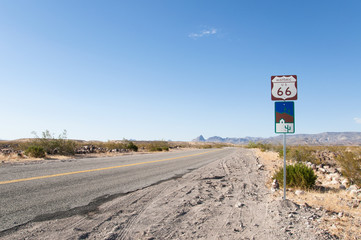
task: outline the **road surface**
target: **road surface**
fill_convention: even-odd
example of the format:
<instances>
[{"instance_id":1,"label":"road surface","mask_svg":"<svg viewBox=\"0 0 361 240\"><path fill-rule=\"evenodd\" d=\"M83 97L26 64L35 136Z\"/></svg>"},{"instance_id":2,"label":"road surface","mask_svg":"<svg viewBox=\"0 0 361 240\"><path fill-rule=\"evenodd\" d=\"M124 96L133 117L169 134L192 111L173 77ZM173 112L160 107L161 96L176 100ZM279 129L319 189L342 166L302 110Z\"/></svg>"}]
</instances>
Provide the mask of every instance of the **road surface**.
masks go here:
<instances>
[{"instance_id":1,"label":"road surface","mask_svg":"<svg viewBox=\"0 0 361 240\"><path fill-rule=\"evenodd\" d=\"M94 210L101 204L122 195L184 174L216 160L227 156L233 153L236 149L228 148L220 150L216 149L180 151L163 153L129 155L104 158L90 158L67 160L55 160L29 164L4 164L0 166L0 232L26 223L30 221L35 221L67 217L83 212Z\"/></svg>"}]
</instances>

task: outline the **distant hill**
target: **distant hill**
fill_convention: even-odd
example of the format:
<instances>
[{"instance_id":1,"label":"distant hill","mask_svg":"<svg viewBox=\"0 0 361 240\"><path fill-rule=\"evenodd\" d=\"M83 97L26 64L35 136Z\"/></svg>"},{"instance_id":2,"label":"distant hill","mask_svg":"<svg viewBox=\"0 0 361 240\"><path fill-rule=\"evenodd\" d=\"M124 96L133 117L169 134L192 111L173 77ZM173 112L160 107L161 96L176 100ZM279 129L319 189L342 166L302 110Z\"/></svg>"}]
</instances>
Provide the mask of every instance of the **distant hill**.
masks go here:
<instances>
[{"instance_id":1,"label":"distant hill","mask_svg":"<svg viewBox=\"0 0 361 240\"><path fill-rule=\"evenodd\" d=\"M292 145L361 145L361 132L324 132L326 133L312 134L287 134L287 144ZM276 144L283 144L283 136L281 135L275 137L265 138L254 137L234 138L224 138L217 136L212 137L205 139L202 135L192 141L197 142L219 142L224 143L243 144L247 144L252 141L253 142L258 142ZM202 139L202 141L199 140Z\"/></svg>"},{"instance_id":2,"label":"distant hill","mask_svg":"<svg viewBox=\"0 0 361 240\"><path fill-rule=\"evenodd\" d=\"M255 142L256 141L260 141L264 139L262 138L254 137L236 138L223 138L218 136L214 136L207 139L205 139L201 134L200 136L192 140L194 142L210 142L223 143L242 144L247 144L251 141ZM203 140L200 140L201 139Z\"/></svg>"}]
</instances>

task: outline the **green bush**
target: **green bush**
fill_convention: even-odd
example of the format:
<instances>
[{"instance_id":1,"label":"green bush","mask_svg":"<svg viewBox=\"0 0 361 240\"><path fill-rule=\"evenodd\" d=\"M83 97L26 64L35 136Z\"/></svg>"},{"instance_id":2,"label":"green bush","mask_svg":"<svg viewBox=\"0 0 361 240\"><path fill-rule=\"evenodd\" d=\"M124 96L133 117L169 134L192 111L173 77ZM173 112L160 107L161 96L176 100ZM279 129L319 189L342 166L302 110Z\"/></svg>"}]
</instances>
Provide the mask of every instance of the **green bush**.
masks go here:
<instances>
[{"instance_id":1,"label":"green bush","mask_svg":"<svg viewBox=\"0 0 361 240\"><path fill-rule=\"evenodd\" d=\"M138 150L138 146L136 145L131 141L125 140L124 143L125 141L125 145L126 149L128 149L132 151L137 152Z\"/></svg>"},{"instance_id":2,"label":"green bush","mask_svg":"<svg viewBox=\"0 0 361 240\"><path fill-rule=\"evenodd\" d=\"M45 156L45 151L43 147L37 146L31 146L27 148L25 152L25 155L32 157L39 158L44 158Z\"/></svg>"},{"instance_id":3,"label":"green bush","mask_svg":"<svg viewBox=\"0 0 361 240\"><path fill-rule=\"evenodd\" d=\"M147 147L149 151L169 151L169 146L168 142L164 141L154 141L150 143Z\"/></svg>"},{"instance_id":4,"label":"green bush","mask_svg":"<svg viewBox=\"0 0 361 240\"><path fill-rule=\"evenodd\" d=\"M347 151L343 151L337 158L337 160L340 164L342 168L342 173L348 180L351 184L355 184L361 187L361 160L360 153L356 153Z\"/></svg>"},{"instance_id":5,"label":"green bush","mask_svg":"<svg viewBox=\"0 0 361 240\"><path fill-rule=\"evenodd\" d=\"M46 130L46 131L42 133L42 137L38 137L36 133L34 131L33 134L35 135L35 139L29 143L32 147L32 145L42 147L47 154L52 154L69 155L73 155L75 154L75 150L77 145L75 141L69 140L67 138L67 133L65 129L62 134L57 137L59 138L55 138L53 134L50 134L49 130Z\"/></svg>"},{"instance_id":6,"label":"green bush","mask_svg":"<svg viewBox=\"0 0 361 240\"><path fill-rule=\"evenodd\" d=\"M304 189L308 189L312 188L315 184L317 177L314 172L313 169L301 163L297 163L293 165L288 165L286 168L286 185L289 187L294 187ZM283 167L282 167L273 175L273 179L275 179L281 184L279 185L283 185Z\"/></svg>"},{"instance_id":7,"label":"green bush","mask_svg":"<svg viewBox=\"0 0 361 240\"><path fill-rule=\"evenodd\" d=\"M137 152L138 150L138 146L136 145L131 141L125 139L120 142L118 141L108 141L108 142L104 144L100 144L103 146L100 147L104 147L108 149L126 149ZM98 145L100 145L99 144L95 144Z\"/></svg>"}]
</instances>

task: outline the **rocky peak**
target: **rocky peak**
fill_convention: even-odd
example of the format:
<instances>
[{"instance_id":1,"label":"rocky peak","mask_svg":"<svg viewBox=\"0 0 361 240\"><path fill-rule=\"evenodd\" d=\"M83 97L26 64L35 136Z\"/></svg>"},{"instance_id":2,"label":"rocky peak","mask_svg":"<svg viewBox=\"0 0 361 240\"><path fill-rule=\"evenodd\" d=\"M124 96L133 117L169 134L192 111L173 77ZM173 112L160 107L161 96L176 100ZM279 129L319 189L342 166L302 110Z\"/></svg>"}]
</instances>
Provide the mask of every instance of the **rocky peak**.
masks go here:
<instances>
[{"instance_id":1,"label":"rocky peak","mask_svg":"<svg viewBox=\"0 0 361 240\"><path fill-rule=\"evenodd\" d=\"M206 141L204 137L202 136L204 135L201 135L196 138L191 141L195 142L205 142Z\"/></svg>"}]
</instances>

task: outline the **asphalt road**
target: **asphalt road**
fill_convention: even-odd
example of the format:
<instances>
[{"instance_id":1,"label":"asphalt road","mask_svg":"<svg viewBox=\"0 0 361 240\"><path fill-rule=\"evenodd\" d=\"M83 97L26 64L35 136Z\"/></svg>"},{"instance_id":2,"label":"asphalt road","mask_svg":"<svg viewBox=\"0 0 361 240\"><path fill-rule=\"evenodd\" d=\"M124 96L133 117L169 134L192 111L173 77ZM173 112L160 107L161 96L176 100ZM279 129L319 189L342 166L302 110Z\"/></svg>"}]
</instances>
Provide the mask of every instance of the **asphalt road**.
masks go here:
<instances>
[{"instance_id":1,"label":"asphalt road","mask_svg":"<svg viewBox=\"0 0 361 240\"><path fill-rule=\"evenodd\" d=\"M194 169L231 154L235 150L231 148L219 150L212 149L202 150L179 151L162 153L129 155L105 158L91 158L68 160L52 160L39 163L15 165L6 164L0 165L0 232L21 225L30 221L41 221L94 211L100 204L125 194L160 182L169 179L180 176Z\"/></svg>"}]
</instances>

